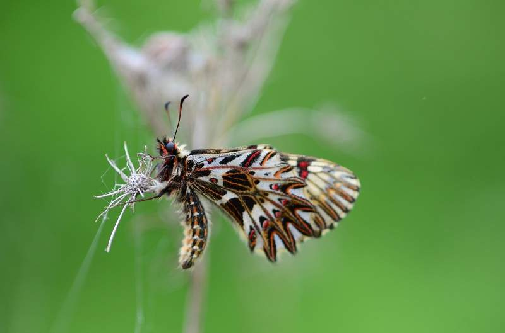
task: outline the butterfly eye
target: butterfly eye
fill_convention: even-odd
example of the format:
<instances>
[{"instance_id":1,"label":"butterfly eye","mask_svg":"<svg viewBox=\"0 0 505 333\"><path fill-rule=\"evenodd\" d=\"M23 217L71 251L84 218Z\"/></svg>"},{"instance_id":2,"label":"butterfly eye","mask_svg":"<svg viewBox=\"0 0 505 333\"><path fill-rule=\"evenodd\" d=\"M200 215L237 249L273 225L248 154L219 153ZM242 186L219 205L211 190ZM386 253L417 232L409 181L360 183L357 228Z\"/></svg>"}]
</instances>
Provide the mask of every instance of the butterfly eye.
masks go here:
<instances>
[{"instance_id":1,"label":"butterfly eye","mask_svg":"<svg viewBox=\"0 0 505 333\"><path fill-rule=\"evenodd\" d=\"M172 153L175 149L175 145L171 140L169 143L168 141L165 145L166 150L170 153Z\"/></svg>"}]
</instances>

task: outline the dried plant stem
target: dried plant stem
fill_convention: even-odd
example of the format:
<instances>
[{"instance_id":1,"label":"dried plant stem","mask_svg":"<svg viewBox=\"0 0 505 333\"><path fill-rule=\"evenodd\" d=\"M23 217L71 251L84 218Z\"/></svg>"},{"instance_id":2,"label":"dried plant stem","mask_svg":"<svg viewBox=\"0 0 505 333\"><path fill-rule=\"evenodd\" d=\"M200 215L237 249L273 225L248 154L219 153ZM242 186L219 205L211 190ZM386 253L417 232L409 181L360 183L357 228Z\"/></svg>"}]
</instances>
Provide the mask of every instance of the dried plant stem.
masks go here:
<instances>
[{"instance_id":1,"label":"dried plant stem","mask_svg":"<svg viewBox=\"0 0 505 333\"><path fill-rule=\"evenodd\" d=\"M207 282L207 258L205 255L194 268L192 272L188 291L183 332L188 333L200 333L203 331L202 326L204 314L203 313L203 305L205 301L205 297ZM214 140L208 137L208 131L194 130L192 137L192 143L194 147L202 147L205 142L211 142ZM206 118L204 113L199 111L194 120L196 129L203 128Z\"/></svg>"},{"instance_id":2,"label":"dried plant stem","mask_svg":"<svg viewBox=\"0 0 505 333\"><path fill-rule=\"evenodd\" d=\"M149 62L141 55L137 49L125 43L117 36L105 28L96 15L94 1L90 0L78 0L79 7L75 11L73 15L75 20L84 27L100 46L108 58L111 64L122 80L124 84L128 87L136 84L132 83L141 81L146 71L151 70ZM141 114L153 132L157 135L163 135L166 133L167 123L159 110L161 104L150 95L148 99L144 95L150 94L141 89L129 89L142 111Z\"/></svg>"},{"instance_id":3,"label":"dried plant stem","mask_svg":"<svg viewBox=\"0 0 505 333\"><path fill-rule=\"evenodd\" d=\"M55 320L50 328L49 333L63 333L68 332L76 306L86 278L87 277L91 266L92 260L96 252L106 219L104 215L101 220L100 225L95 235L83 261L81 264L70 289L65 298Z\"/></svg>"},{"instance_id":4,"label":"dried plant stem","mask_svg":"<svg viewBox=\"0 0 505 333\"><path fill-rule=\"evenodd\" d=\"M202 311L205 300L205 296L207 283L207 261L204 257L195 268L192 273L190 283L185 314L184 328L183 332L188 333L199 333L203 331L202 328L203 319L204 315Z\"/></svg>"}]
</instances>

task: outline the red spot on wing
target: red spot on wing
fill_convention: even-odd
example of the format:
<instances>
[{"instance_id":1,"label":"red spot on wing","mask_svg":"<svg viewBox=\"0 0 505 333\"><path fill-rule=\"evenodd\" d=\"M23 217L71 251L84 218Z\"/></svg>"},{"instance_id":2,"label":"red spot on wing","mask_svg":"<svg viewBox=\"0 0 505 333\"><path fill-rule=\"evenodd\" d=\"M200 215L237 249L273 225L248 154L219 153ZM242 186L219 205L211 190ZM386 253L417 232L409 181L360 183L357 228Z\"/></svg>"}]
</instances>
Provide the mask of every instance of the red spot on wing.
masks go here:
<instances>
[{"instance_id":1,"label":"red spot on wing","mask_svg":"<svg viewBox=\"0 0 505 333\"><path fill-rule=\"evenodd\" d=\"M306 179L308 175L308 171L306 170L302 170L300 173L300 177L301 177L305 179Z\"/></svg>"},{"instance_id":2,"label":"red spot on wing","mask_svg":"<svg viewBox=\"0 0 505 333\"><path fill-rule=\"evenodd\" d=\"M306 161L302 161L298 163L298 167L304 169L306 169L308 166L308 162Z\"/></svg>"},{"instance_id":3,"label":"red spot on wing","mask_svg":"<svg viewBox=\"0 0 505 333\"><path fill-rule=\"evenodd\" d=\"M261 152L262 151L258 150L256 151L250 155L243 165L245 167L249 167L252 163L258 156Z\"/></svg>"},{"instance_id":4,"label":"red spot on wing","mask_svg":"<svg viewBox=\"0 0 505 333\"><path fill-rule=\"evenodd\" d=\"M257 237L256 232L255 230L251 229L248 236L249 242L249 246L251 251L253 251L256 246L256 241Z\"/></svg>"}]
</instances>

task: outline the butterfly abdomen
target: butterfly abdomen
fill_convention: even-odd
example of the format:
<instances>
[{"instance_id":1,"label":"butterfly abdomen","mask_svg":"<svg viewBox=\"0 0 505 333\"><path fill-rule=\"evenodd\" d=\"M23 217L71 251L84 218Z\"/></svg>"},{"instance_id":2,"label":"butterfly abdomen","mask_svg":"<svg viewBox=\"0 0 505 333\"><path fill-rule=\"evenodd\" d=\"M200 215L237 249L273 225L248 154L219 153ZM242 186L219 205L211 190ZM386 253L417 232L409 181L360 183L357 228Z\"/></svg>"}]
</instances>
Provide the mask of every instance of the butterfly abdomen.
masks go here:
<instances>
[{"instance_id":1,"label":"butterfly abdomen","mask_svg":"<svg viewBox=\"0 0 505 333\"><path fill-rule=\"evenodd\" d=\"M196 193L188 186L184 198L184 213L187 215L183 224L184 228L184 237L180 253L179 261L182 268L185 269L192 267L196 259L200 257L204 250L207 242L208 234L208 222L202 202Z\"/></svg>"}]
</instances>

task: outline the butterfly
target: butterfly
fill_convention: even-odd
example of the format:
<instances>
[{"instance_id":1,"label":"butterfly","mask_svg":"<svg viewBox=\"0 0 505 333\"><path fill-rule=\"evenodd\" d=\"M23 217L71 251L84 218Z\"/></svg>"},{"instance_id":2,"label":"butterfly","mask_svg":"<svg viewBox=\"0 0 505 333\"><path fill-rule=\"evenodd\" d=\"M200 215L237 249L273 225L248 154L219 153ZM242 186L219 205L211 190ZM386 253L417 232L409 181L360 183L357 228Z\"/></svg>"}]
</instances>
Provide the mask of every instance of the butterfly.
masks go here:
<instances>
[{"instance_id":1,"label":"butterfly","mask_svg":"<svg viewBox=\"0 0 505 333\"><path fill-rule=\"evenodd\" d=\"M157 167L155 196L146 200L166 196L173 196L181 204L185 218L183 222L184 236L179 258L180 266L184 269L190 269L203 253L208 242L210 224L207 215L206 202L210 202L227 215L246 242L250 251L262 254L271 262L275 262L281 252L296 253L300 243L309 238L318 238L331 229L351 211L360 191L360 181L350 170L328 160L301 155L280 152L268 145L253 145L230 149L200 149L188 151L175 140L181 117L183 101L189 96L185 95L181 100L179 108L179 120L173 137L157 140L157 148L160 155L155 157L161 161Z\"/></svg>"}]
</instances>

